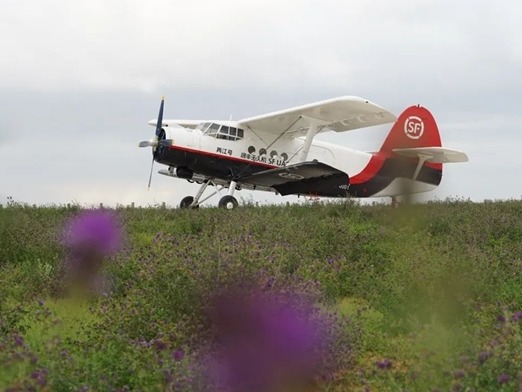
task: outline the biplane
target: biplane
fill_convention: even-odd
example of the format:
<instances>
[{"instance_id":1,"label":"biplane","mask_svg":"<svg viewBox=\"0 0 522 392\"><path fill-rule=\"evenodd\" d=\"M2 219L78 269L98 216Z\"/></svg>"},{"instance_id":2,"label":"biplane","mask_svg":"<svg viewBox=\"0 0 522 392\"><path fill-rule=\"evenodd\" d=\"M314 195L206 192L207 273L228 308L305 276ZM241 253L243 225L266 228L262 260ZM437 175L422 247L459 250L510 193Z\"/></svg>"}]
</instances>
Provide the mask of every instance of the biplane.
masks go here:
<instances>
[{"instance_id":1,"label":"biplane","mask_svg":"<svg viewBox=\"0 0 522 392\"><path fill-rule=\"evenodd\" d=\"M139 142L139 147L152 147L152 160L149 188L155 161L166 166L160 174L201 184L198 193L181 199L180 208L197 208L212 196L220 193L219 208L234 209L239 205L234 193L242 189L272 192L282 195L303 195L329 198L366 197L391 197L393 204L403 192L416 193L431 191L441 183L443 164L469 161L465 153L443 147L435 119L425 107L411 106L397 117L387 110L365 99L352 96L345 96L234 121L163 119L164 103L162 98L157 119L148 122L156 128L152 140ZM335 144L314 140L315 136L323 132L345 132L388 123L393 124L380 149L374 152L359 151ZM203 196L209 185L215 190L208 196Z\"/></svg>"}]
</instances>

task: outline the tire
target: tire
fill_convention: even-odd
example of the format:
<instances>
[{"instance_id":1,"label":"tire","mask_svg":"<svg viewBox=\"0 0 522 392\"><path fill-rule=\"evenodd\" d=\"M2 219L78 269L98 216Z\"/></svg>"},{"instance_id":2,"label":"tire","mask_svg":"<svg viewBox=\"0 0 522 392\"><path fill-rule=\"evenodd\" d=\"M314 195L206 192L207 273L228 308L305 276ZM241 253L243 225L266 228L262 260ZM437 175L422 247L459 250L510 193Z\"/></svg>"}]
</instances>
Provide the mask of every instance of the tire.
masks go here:
<instances>
[{"instance_id":1,"label":"tire","mask_svg":"<svg viewBox=\"0 0 522 392\"><path fill-rule=\"evenodd\" d=\"M227 209L231 210L237 208L239 204L237 200L233 196L227 195L225 196L224 196L220 199L218 204L219 208Z\"/></svg>"},{"instance_id":2,"label":"tire","mask_svg":"<svg viewBox=\"0 0 522 392\"><path fill-rule=\"evenodd\" d=\"M190 196L186 196L188 197L183 198L180 203L180 209L197 208L200 206L193 207L190 207L194 200L194 197Z\"/></svg>"}]
</instances>

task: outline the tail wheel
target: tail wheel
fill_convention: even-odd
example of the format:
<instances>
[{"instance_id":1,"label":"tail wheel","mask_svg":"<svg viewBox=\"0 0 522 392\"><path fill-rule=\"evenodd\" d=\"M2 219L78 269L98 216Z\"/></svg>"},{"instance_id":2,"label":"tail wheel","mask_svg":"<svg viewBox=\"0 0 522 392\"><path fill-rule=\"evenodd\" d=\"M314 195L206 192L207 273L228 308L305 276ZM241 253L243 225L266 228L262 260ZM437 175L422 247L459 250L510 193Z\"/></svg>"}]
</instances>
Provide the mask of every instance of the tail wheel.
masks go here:
<instances>
[{"instance_id":1,"label":"tail wheel","mask_svg":"<svg viewBox=\"0 0 522 392\"><path fill-rule=\"evenodd\" d=\"M227 196L224 196L220 199L218 204L219 208L222 208L231 210L237 208L239 204L235 197L229 195L225 195Z\"/></svg>"},{"instance_id":2,"label":"tail wheel","mask_svg":"<svg viewBox=\"0 0 522 392\"><path fill-rule=\"evenodd\" d=\"M186 209L191 208L195 209L199 208L199 205L194 207L190 207L194 200L194 197L190 196L186 196L188 197L183 198L180 203L180 209Z\"/></svg>"}]
</instances>

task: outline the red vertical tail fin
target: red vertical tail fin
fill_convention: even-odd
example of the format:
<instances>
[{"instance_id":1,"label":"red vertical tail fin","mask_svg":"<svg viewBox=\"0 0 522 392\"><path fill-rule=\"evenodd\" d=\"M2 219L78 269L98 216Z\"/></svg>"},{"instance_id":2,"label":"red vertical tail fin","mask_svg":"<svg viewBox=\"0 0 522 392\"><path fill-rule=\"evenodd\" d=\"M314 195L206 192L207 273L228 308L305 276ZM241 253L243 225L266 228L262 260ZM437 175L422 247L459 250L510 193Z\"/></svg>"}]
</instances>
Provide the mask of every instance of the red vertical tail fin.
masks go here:
<instances>
[{"instance_id":1,"label":"red vertical tail fin","mask_svg":"<svg viewBox=\"0 0 522 392\"><path fill-rule=\"evenodd\" d=\"M441 147L441 140L438 128L434 118L430 112L425 108L418 106L411 106L404 111L398 118L391 129L382 146L379 152L388 155L393 155L393 149L402 148L431 147Z\"/></svg>"}]
</instances>

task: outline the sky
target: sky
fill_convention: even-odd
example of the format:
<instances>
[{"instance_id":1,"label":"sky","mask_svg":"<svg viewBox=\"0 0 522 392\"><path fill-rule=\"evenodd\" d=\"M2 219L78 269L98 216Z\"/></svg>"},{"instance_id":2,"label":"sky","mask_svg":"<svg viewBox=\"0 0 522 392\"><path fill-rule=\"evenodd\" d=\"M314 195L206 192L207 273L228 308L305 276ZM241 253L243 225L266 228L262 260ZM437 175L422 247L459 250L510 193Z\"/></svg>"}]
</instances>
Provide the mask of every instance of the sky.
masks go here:
<instances>
[{"instance_id":1,"label":"sky","mask_svg":"<svg viewBox=\"0 0 522 392\"><path fill-rule=\"evenodd\" d=\"M430 109L437 120L444 146L467 152L470 162L446 166L441 186L423 197L428 200L456 197L474 200L522 198L522 24L522 3L517 1L375 0L334 1L282 0L107 1L97 0L3 0L0 6L0 112L0 204L8 198L31 204L79 203L85 205L107 204L177 205L183 196L195 194L198 186L156 174L147 190L151 152L137 147L139 141L152 138L154 130L146 122L156 117L161 95L166 97L165 118L204 119L238 119L339 96L354 95L363 97L399 115L405 107L418 103ZM378 150L390 126L383 126L339 134L325 133L317 138L362 150ZM240 191L238 197L249 201L280 203L298 199L259 192Z\"/></svg>"}]
</instances>

